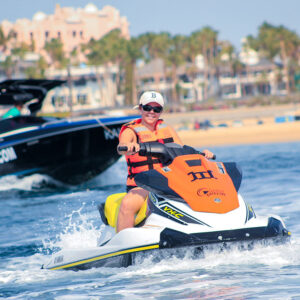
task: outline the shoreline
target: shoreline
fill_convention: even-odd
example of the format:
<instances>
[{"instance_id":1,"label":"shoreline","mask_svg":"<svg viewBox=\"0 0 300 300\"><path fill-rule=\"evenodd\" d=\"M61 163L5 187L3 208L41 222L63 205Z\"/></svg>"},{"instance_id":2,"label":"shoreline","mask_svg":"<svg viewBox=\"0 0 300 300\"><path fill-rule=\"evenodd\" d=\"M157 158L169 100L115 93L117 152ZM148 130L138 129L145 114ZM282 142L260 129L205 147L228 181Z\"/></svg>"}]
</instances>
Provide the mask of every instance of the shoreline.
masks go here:
<instances>
[{"instance_id":1,"label":"shoreline","mask_svg":"<svg viewBox=\"0 0 300 300\"><path fill-rule=\"evenodd\" d=\"M167 124L171 125L177 132L183 143L191 146L198 147L228 146L233 145L254 144L269 143L292 142L300 141L300 121L287 121L280 123L275 122L275 117L285 117L289 116L300 115L298 108L294 105L285 105L281 106L257 107L230 109L214 111L205 111L170 114L165 114L163 117ZM208 119L214 126L213 128L194 130L193 125L196 120L202 122ZM226 127L217 127L222 123L226 123Z\"/></svg>"},{"instance_id":2,"label":"shoreline","mask_svg":"<svg viewBox=\"0 0 300 300\"><path fill-rule=\"evenodd\" d=\"M271 124L271 123L259 125L236 127L215 128L211 128L207 130L183 130L178 132L179 137L182 139L183 143L195 147L202 147L225 146L235 145L254 144L268 143L291 142L300 141L300 122L291 122L287 123Z\"/></svg>"}]
</instances>

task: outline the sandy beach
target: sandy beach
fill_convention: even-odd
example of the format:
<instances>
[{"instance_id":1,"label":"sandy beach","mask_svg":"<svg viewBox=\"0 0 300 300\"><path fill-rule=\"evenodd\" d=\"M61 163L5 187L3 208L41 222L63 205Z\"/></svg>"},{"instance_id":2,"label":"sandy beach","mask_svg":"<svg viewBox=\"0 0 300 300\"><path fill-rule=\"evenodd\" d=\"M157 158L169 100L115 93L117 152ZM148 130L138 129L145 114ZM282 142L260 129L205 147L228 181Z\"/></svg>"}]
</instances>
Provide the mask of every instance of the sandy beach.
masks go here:
<instances>
[{"instance_id":1,"label":"sandy beach","mask_svg":"<svg viewBox=\"0 0 300 300\"><path fill-rule=\"evenodd\" d=\"M274 124L270 123L266 124L250 126L221 128L213 128L206 130L183 130L178 132L179 136L185 144L197 147L203 147L227 145L252 144L261 143L289 142L292 141L300 141L300 122L288 122L290 123Z\"/></svg>"},{"instance_id":2,"label":"sandy beach","mask_svg":"<svg viewBox=\"0 0 300 300\"><path fill-rule=\"evenodd\" d=\"M187 113L167 114L163 115L166 122L175 128L184 143L196 147L203 147L227 145L285 142L296 141L300 141L300 121L277 123L275 121L275 117L300 115L297 112L297 107L290 105L284 106L247 108L243 108L232 110L204 111ZM208 118L215 127L204 130L194 130L193 127L195 120L202 121ZM221 123L227 125L227 127L218 127Z\"/></svg>"}]
</instances>

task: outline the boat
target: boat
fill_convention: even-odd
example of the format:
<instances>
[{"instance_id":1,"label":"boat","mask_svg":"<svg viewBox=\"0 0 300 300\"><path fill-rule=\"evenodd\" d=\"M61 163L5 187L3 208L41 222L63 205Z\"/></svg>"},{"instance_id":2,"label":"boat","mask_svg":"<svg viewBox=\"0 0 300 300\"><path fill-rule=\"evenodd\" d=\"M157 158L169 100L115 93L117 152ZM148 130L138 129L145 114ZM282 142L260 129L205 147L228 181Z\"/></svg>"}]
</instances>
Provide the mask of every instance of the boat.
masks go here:
<instances>
[{"instance_id":1,"label":"boat","mask_svg":"<svg viewBox=\"0 0 300 300\"><path fill-rule=\"evenodd\" d=\"M117 161L120 157L116 150L118 142L118 134L122 125L137 117L135 116L125 116L117 117L100 115L63 118L41 116L37 115L49 90L66 83L61 80L33 79L25 80L20 79L16 80L7 80L0 83L0 105L11 106L20 101L27 106L30 114L0 120L0 177L13 175L21 177L35 173L48 175L55 179L68 184L79 184L98 175Z\"/></svg>"},{"instance_id":2,"label":"boat","mask_svg":"<svg viewBox=\"0 0 300 300\"><path fill-rule=\"evenodd\" d=\"M157 142L141 143L139 155L158 157L162 163L162 167L137 174L135 178L137 185L149 191L149 195L135 219L135 226L131 228L126 228L115 234L118 210L125 193L111 195L99 207L100 214L103 222L111 230L101 236L97 247L85 249L63 250L53 254L49 262L43 265L43 268L53 270L82 270L99 267L125 267L139 262L141 258L150 254L156 258L165 257L165 253L186 253L187 248L191 249L193 255L199 255L208 248L215 246L221 250L228 249L233 245L242 250L251 249L258 243L265 245L274 244L283 244L289 241L291 234L280 217L275 215L263 216L257 216L251 205L247 204L239 193L243 173L235 162L224 162L208 160L194 148L175 144L162 144Z\"/></svg>"}]
</instances>

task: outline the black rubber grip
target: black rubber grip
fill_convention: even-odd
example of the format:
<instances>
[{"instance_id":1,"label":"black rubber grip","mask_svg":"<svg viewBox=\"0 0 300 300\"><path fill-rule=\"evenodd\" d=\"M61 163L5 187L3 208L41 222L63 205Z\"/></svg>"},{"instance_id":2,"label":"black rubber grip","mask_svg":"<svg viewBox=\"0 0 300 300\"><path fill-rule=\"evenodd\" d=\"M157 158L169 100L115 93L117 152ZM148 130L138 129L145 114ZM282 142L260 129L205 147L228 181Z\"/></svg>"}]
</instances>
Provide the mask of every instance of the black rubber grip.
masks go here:
<instances>
[{"instance_id":1,"label":"black rubber grip","mask_svg":"<svg viewBox=\"0 0 300 300\"><path fill-rule=\"evenodd\" d=\"M215 153L211 159L214 160L216 159L216 156ZM205 153L201 152L199 153L204 156L205 156Z\"/></svg>"},{"instance_id":2,"label":"black rubber grip","mask_svg":"<svg viewBox=\"0 0 300 300\"><path fill-rule=\"evenodd\" d=\"M128 151L128 147L126 146L118 146L118 151L121 152L127 152Z\"/></svg>"}]
</instances>

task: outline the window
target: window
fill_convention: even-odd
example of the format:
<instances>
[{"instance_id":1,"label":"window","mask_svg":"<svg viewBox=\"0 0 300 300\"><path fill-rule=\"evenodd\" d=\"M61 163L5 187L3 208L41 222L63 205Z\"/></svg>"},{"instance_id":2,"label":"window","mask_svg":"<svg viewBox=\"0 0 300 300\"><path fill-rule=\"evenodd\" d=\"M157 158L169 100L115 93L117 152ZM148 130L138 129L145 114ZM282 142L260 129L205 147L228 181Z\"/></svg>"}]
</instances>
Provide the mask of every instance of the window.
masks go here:
<instances>
[{"instance_id":1,"label":"window","mask_svg":"<svg viewBox=\"0 0 300 300\"><path fill-rule=\"evenodd\" d=\"M57 36L60 40L61 36L61 32L59 30L57 33Z\"/></svg>"},{"instance_id":2,"label":"window","mask_svg":"<svg viewBox=\"0 0 300 300\"><path fill-rule=\"evenodd\" d=\"M77 103L81 105L87 104L87 95L85 94L78 94L77 97Z\"/></svg>"},{"instance_id":3,"label":"window","mask_svg":"<svg viewBox=\"0 0 300 300\"><path fill-rule=\"evenodd\" d=\"M52 96L51 100L51 104L55 107L59 107L57 108L65 106L66 102L66 98L65 96L55 95L53 96Z\"/></svg>"},{"instance_id":4,"label":"window","mask_svg":"<svg viewBox=\"0 0 300 300\"><path fill-rule=\"evenodd\" d=\"M76 36L76 31L73 31L72 34L75 39Z\"/></svg>"},{"instance_id":5,"label":"window","mask_svg":"<svg viewBox=\"0 0 300 300\"><path fill-rule=\"evenodd\" d=\"M48 39L49 35L49 31L45 31L45 38Z\"/></svg>"},{"instance_id":6,"label":"window","mask_svg":"<svg viewBox=\"0 0 300 300\"><path fill-rule=\"evenodd\" d=\"M222 87L222 91L223 95L228 95L237 93L236 92L236 86L234 85L226 85Z\"/></svg>"},{"instance_id":7,"label":"window","mask_svg":"<svg viewBox=\"0 0 300 300\"><path fill-rule=\"evenodd\" d=\"M30 38L32 41L34 36L33 32L30 32Z\"/></svg>"}]
</instances>

